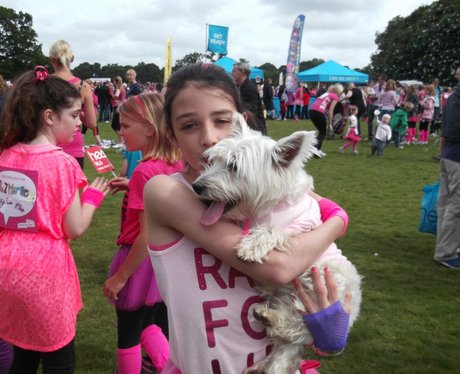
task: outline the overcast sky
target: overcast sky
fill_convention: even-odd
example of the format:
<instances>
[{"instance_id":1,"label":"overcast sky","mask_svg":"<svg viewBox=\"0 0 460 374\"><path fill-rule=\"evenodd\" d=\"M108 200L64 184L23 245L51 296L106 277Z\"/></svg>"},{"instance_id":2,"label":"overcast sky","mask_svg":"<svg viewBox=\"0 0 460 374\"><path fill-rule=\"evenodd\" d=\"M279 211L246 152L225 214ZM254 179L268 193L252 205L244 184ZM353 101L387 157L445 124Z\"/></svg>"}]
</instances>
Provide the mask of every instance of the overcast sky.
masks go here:
<instances>
[{"instance_id":1,"label":"overcast sky","mask_svg":"<svg viewBox=\"0 0 460 374\"><path fill-rule=\"evenodd\" d=\"M301 61L319 58L326 60L332 59L351 68L362 68L370 62L370 56L376 51L375 32L384 32L389 21L396 16L407 16L420 6L430 4L433 0L234 0L227 1L215 0L78 0L53 1L49 0L1 0L0 5L31 14L33 18L33 27L38 35L38 42L42 44L44 54L48 55L49 47L55 40L63 39L69 42L75 55L74 67L83 62L107 64L135 65L139 62L154 63L160 67L164 66L166 43L170 35L172 42L172 63L190 53L205 52L206 24L229 26L228 56L236 60L244 58L250 61L251 65L258 66L269 61L277 67L286 63L289 39L294 21L299 14L306 15L301 51Z\"/></svg>"}]
</instances>

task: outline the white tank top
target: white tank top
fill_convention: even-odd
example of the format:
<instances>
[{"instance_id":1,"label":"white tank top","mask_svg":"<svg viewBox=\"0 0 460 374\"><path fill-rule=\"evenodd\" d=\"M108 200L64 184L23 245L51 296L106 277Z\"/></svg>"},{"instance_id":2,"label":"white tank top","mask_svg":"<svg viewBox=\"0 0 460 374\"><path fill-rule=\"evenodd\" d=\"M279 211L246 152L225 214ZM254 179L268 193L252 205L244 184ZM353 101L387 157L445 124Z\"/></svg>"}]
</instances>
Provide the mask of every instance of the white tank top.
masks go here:
<instances>
[{"instance_id":1,"label":"white tank top","mask_svg":"<svg viewBox=\"0 0 460 374\"><path fill-rule=\"evenodd\" d=\"M169 247L160 251L149 250L150 258L155 270L158 284L168 310L170 350L171 352L170 363L176 366L183 374L192 373L201 373L224 374L241 373L244 369L261 360L268 354L269 343L266 337L264 326L253 317L253 310L261 299L254 290L255 282L252 278L227 265L185 237L184 237ZM173 174L174 178L190 187L181 174ZM174 373L173 365L167 365L162 374Z\"/></svg>"}]
</instances>

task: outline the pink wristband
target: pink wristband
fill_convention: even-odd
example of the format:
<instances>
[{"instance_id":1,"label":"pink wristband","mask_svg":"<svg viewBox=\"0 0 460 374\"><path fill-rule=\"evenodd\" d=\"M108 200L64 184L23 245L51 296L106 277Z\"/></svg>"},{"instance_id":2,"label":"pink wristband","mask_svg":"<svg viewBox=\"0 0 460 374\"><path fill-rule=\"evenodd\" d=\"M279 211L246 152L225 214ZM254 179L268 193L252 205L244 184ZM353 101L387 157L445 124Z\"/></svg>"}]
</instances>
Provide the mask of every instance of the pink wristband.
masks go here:
<instances>
[{"instance_id":1,"label":"pink wristband","mask_svg":"<svg viewBox=\"0 0 460 374\"><path fill-rule=\"evenodd\" d=\"M342 232L341 230L340 237L345 233L349 220L348 215L338 204L331 200L326 198L322 198L322 199L318 201L319 206L322 220L324 222L328 221L331 217L337 216L341 218L344 222L344 226Z\"/></svg>"},{"instance_id":2,"label":"pink wristband","mask_svg":"<svg viewBox=\"0 0 460 374\"><path fill-rule=\"evenodd\" d=\"M99 207L104 198L104 196L103 192L99 190L92 187L88 187L82 194L81 200L83 204L84 203L89 204L94 206L97 208Z\"/></svg>"}]
</instances>

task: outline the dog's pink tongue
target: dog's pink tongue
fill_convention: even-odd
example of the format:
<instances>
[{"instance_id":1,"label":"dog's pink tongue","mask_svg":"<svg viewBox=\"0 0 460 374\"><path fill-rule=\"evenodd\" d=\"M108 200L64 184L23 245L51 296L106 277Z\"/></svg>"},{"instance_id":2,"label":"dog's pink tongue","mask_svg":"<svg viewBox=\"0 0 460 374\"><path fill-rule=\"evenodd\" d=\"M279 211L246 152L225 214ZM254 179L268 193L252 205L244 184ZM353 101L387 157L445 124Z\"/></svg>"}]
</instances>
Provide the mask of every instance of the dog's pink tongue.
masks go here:
<instances>
[{"instance_id":1,"label":"dog's pink tongue","mask_svg":"<svg viewBox=\"0 0 460 374\"><path fill-rule=\"evenodd\" d=\"M200 223L205 226L210 226L214 224L220 219L223 214L225 206L225 204L221 202L213 202L208 208L201 218Z\"/></svg>"}]
</instances>

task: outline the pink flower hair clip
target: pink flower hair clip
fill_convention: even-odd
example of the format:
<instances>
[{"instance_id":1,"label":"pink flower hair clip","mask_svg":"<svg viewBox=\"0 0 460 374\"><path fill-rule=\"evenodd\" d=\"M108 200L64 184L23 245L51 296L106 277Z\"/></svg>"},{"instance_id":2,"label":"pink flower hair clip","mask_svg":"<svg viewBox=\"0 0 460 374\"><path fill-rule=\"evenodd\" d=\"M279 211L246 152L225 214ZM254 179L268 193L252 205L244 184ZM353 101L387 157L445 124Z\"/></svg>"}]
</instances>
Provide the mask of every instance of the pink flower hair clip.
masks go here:
<instances>
[{"instance_id":1,"label":"pink flower hair clip","mask_svg":"<svg viewBox=\"0 0 460 374\"><path fill-rule=\"evenodd\" d=\"M48 75L48 71L47 68L41 65L37 65L34 69L35 80L33 81L36 83L40 81L44 81Z\"/></svg>"}]
</instances>

